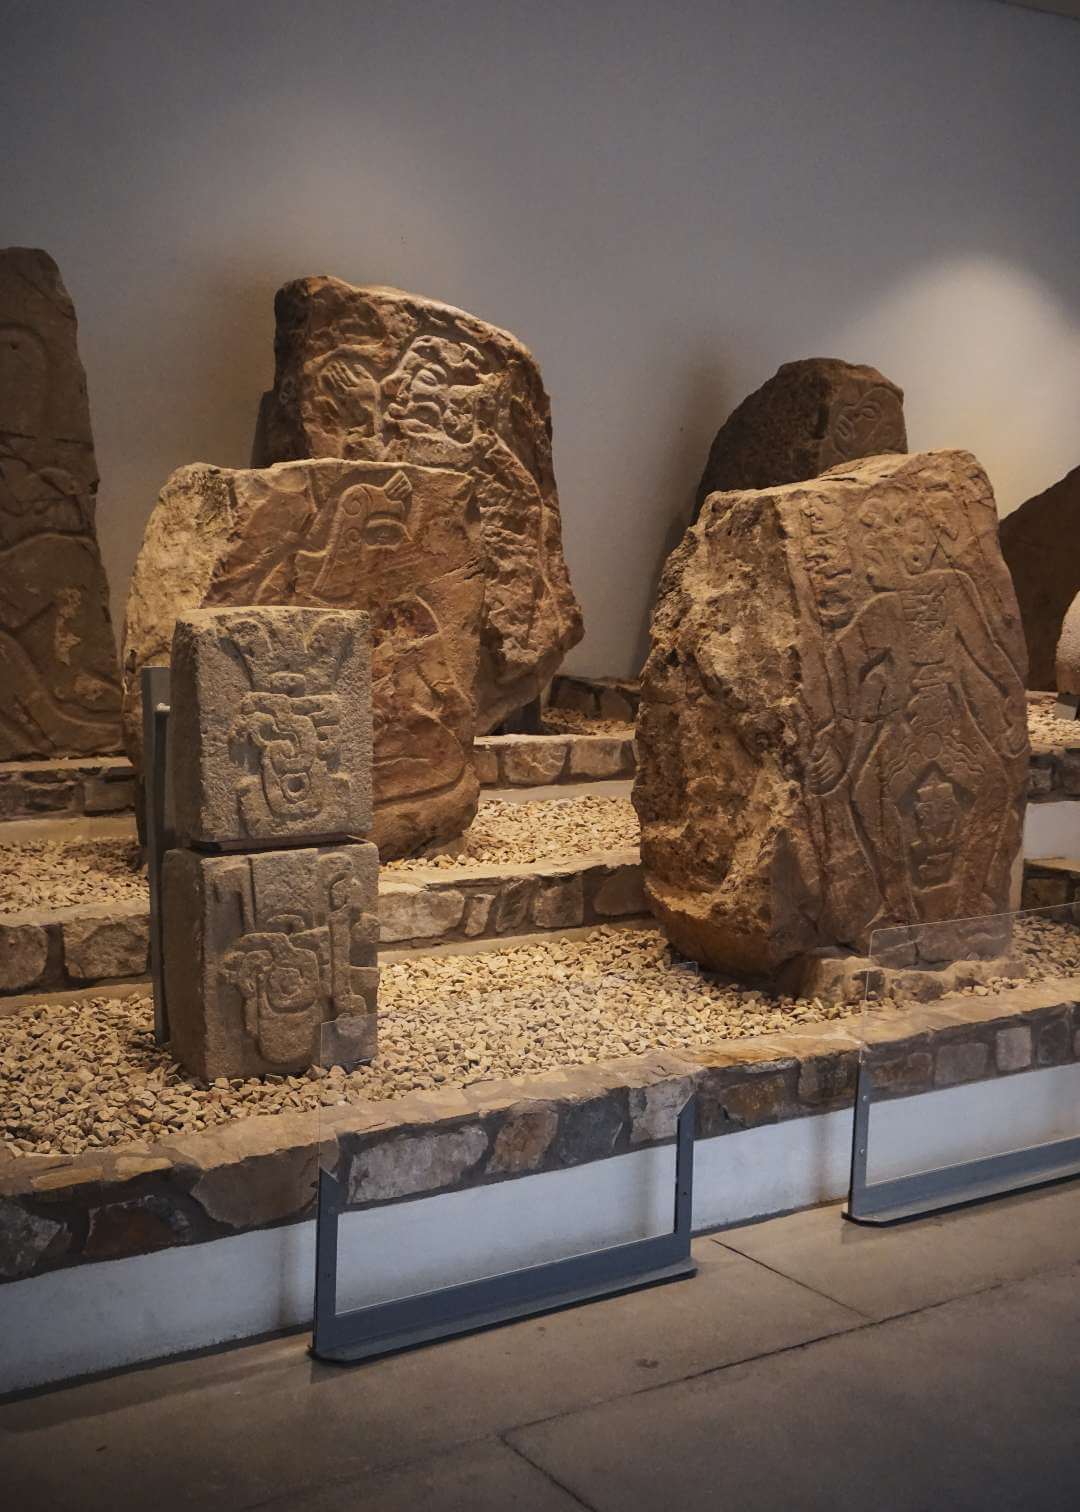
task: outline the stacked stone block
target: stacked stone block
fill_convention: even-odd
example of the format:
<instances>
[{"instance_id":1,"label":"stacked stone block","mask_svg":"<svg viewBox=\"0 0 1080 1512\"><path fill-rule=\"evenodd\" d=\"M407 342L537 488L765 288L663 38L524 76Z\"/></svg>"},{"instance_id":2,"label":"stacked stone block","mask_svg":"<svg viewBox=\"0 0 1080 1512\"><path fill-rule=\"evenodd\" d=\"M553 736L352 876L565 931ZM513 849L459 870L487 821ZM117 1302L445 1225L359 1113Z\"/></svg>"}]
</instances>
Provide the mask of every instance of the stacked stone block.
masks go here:
<instances>
[{"instance_id":1,"label":"stacked stone block","mask_svg":"<svg viewBox=\"0 0 1080 1512\"><path fill-rule=\"evenodd\" d=\"M371 643L368 616L359 611L257 608L192 611L178 619L173 639L170 730L172 826L178 841L163 866L164 979L173 1053L188 1070L208 1080L300 1072L317 1063L355 1064L374 1055L377 1029L378 851L366 838L372 827Z\"/></svg>"}]
</instances>

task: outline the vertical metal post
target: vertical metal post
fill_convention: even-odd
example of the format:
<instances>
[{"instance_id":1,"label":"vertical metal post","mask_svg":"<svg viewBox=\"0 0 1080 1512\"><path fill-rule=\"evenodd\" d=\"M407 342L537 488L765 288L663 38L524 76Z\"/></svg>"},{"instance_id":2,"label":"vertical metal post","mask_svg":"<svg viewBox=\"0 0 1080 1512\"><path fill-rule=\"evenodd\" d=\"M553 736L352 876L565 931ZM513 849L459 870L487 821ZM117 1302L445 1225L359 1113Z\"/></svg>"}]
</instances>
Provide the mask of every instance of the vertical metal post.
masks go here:
<instances>
[{"instance_id":1,"label":"vertical metal post","mask_svg":"<svg viewBox=\"0 0 1080 1512\"><path fill-rule=\"evenodd\" d=\"M848 1214L857 1219L862 1213L862 1202L867 1182L869 1130L872 1095L872 1074L868 1061L868 1053L865 1046L860 1048L857 1069L852 1136L852 1152L848 1204Z\"/></svg>"},{"instance_id":2,"label":"vertical metal post","mask_svg":"<svg viewBox=\"0 0 1080 1512\"><path fill-rule=\"evenodd\" d=\"M141 673L146 844L150 901L150 960L154 1002L154 1032L157 1043L165 1043L170 1038L163 972L163 938L161 896L161 874L164 855L169 843L166 825L166 801L168 762L168 721L170 709L170 671L168 667L145 667Z\"/></svg>"}]
</instances>

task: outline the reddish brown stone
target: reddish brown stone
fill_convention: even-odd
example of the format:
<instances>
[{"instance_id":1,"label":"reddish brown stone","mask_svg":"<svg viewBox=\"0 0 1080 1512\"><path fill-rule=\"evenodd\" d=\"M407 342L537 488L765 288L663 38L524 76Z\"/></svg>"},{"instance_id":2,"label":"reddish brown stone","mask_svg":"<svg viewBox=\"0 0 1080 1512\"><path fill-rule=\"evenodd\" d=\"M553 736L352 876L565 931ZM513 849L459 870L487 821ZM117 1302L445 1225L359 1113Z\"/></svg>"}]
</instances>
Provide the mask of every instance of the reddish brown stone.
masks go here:
<instances>
[{"instance_id":1,"label":"reddish brown stone","mask_svg":"<svg viewBox=\"0 0 1080 1512\"><path fill-rule=\"evenodd\" d=\"M1080 465L1051 487L1027 501L1003 519L1000 528L1000 548L1013 579L1027 644L1029 664L1028 686L1034 689L1055 689L1055 654L1066 613L1080 589L1080 555L1072 548L1080 533Z\"/></svg>"},{"instance_id":2,"label":"reddish brown stone","mask_svg":"<svg viewBox=\"0 0 1080 1512\"><path fill-rule=\"evenodd\" d=\"M91 434L85 375L77 350L75 312L54 260L41 250L10 248L0 251L0 688L0 758L117 751L120 744L120 692L105 575L95 537L95 498L98 481Z\"/></svg>"}]
</instances>

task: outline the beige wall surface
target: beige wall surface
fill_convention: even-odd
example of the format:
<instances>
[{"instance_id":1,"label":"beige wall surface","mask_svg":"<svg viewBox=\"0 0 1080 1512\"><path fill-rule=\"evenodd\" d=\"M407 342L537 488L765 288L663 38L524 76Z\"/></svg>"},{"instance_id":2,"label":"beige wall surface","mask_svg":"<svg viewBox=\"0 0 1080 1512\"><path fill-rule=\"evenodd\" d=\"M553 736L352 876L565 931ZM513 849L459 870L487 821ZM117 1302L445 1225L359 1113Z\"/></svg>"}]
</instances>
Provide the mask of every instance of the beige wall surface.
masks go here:
<instances>
[{"instance_id":1,"label":"beige wall surface","mask_svg":"<svg viewBox=\"0 0 1080 1512\"><path fill-rule=\"evenodd\" d=\"M0 91L0 243L42 245L56 257L77 305L102 479L98 520L118 621L144 523L164 477L185 461L246 464L259 393L272 379L272 293L286 278L317 273L392 284L448 300L512 330L536 351L551 395L567 554L589 627L572 668L626 675L639 665L656 573L684 526L711 437L732 406L787 359L821 354L874 363L905 387L912 447L970 446L989 468L1003 513L1080 462L1080 88L1080 27L1070 20L974 0L283 0L0 0L3 87Z\"/></svg>"}]
</instances>

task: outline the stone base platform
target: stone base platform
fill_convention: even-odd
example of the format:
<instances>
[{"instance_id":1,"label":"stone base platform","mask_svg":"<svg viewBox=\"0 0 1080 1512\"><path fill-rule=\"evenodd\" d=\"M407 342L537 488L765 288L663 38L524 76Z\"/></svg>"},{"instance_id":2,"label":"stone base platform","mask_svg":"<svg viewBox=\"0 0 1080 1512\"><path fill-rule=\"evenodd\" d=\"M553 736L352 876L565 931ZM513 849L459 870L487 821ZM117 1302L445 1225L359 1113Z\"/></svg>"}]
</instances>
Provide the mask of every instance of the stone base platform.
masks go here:
<instances>
[{"instance_id":1,"label":"stone base platform","mask_svg":"<svg viewBox=\"0 0 1080 1512\"><path fill-rule=\"evenodd\" d=\"M0 1156L0 1281L16 1281L75 1266L188 1246L312 1217L319 1150L343 1181L349 1208L360 1210L588 1164L671 1141L677 1112L691 1092L697 1092L699 1142L849 1108L860 1043L867 1042L880 1098L897 1098L1080 1060L1080 978L1070 977L985 995L955 994L928 1006L878 1011L869 1025L852 1018L755 1039L728 1040L694 1052L665 1052L376 1101L246 1118L155 1144L130 1145L73 1156Z\"/></svg>"},{"instance_id":2,"label":"stone base platform","mask_svg":"<svg viewBox=\"0 0 1080 1512\"><path fill-rule=\"evenodd\" d=\"M135 800L135 777L130 762L123 756L100 757L8 762L0 763L0 820L126 813L133 811Z\"/></svg>"}]
</instances>

